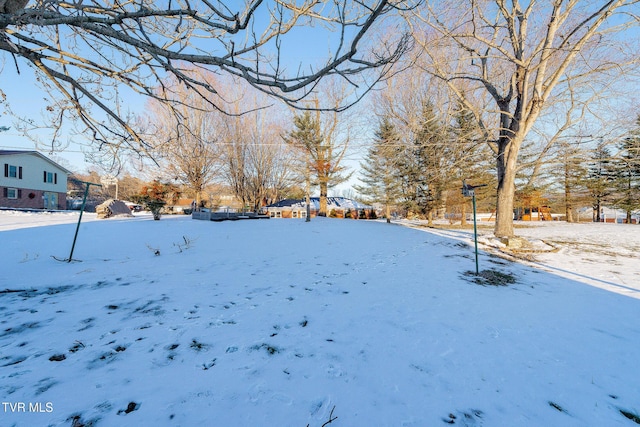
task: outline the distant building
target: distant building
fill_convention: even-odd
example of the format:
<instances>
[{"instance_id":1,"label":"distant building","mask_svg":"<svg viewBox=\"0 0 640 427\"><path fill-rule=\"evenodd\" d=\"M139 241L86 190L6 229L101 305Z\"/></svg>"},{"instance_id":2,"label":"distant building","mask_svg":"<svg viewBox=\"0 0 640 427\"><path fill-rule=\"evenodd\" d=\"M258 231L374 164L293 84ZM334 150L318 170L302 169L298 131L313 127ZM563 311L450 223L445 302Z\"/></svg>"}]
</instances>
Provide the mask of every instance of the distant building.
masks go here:
<instances>
[{"instance_id":1,"label":"distant building","mask_svg":"<svg viewBox=\"0 0 640 427\"><path fill-rule=\"evenodd\" d=\"M195 204L195 200L191 198L179 198L173 203L169 203L165 205L164 210L166 213L181 214L191 214L193 210Z\"/></svg>"},{"instance_id":2,"label":"distant building","mask_svg":"<svg viewBox=\"0 0 640 427\"><path fill-rule=\"evenodd\" d=\"M0 150L0 207L9 208L22 208L56 210L66 210L67 179L71 172L38 152L34 151Z\"/></svg>"},{"instance_id":3,"label":"distant building","mask_svg":"<svg viewBox=\"0 0 640 427\"><path fill-rule=\"evenodd\" d=\"M342 197L327 197L327 216L342 218L349 217L356 218L370 217L370 213L373 208L371 206L360 203L355 200ZM275 218L306 218L306 199L285 199L275 203L264 207L270 217ZM310 197L310 213L311 217L315 217L319 210L320 201L319 197Z\"/></svg>"}]
</instances>

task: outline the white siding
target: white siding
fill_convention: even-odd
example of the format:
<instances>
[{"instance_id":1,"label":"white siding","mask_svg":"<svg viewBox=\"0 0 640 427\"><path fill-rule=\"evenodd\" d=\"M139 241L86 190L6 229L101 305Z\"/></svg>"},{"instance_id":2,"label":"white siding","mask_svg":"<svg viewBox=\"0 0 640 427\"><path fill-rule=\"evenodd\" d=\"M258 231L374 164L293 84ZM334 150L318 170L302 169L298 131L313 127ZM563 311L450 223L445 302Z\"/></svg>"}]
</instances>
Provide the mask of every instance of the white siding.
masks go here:
<instances>
[{"instance_id":1,"label":"white siding","mask_svg":"<svg viewBox=\"0 0 640 427\"><path fill-rule=\"evenodd\" d=\"M48 161L36 154L30 153L21 154L0 155L0 186L31 189L51 192L66 193L67 189L67 172L52 162ZM22 179L7 177L4 176L4 164L18 167L22 167ZM57 178L57 183L50 183L44 182L44 172L54 173Z\"/></svg>"}]
</instances>

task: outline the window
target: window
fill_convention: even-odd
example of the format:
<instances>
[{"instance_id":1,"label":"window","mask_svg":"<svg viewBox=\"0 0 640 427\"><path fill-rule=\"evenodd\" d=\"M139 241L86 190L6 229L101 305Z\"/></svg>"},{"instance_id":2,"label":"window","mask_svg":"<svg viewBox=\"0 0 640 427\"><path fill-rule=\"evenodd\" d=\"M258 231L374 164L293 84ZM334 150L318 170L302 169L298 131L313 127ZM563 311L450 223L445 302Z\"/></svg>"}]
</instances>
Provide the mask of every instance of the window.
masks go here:
<instances>
[{"instance_id":1,"label":"window","mask_svg":"<svg viewBox=\"0 0 640 427\"><path fill-rule=\"evenodd\" d=\"M298 211L294 211L296 210L292 211L292 218L298 218Z\"/></svg>"},{"instance_id":2,"label":"window","mask_svg":"<svg viewBox=\"0 0 640 427\"><path fill-rule=\"evenodd\" d=\"M21 190L14 188L5 188L4 191L4 196L9 199L17 199L21 197Z\"/></svg>"},{"instance_id":3,"label":"window","mask_svg":"<svg viewBox=\"0 0 640 427\"><path fill-rule=\"evenodd\" d=\"M44 173L43 178L45 183L50 183L57 184L57 173L49 172L44 171Z\"/></svg>"},{"instance_id":4,"label":"window","mask_svg":"<svg viewBox=\"0 0 640 427\"><path fill-rule=\"evenodd\" d=\"M20 166L11 165L7 164L4 164L4 176L9 178L13 178L22 179L22 167Z\"/></svg>"}]
</instances>

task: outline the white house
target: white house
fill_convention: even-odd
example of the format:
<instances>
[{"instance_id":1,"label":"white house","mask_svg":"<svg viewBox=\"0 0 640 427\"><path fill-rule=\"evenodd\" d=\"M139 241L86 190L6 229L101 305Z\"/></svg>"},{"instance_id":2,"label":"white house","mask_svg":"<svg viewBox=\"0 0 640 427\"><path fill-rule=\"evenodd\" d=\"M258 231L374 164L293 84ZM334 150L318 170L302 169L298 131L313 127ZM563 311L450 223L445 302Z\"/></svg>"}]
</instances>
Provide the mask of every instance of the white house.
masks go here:
<instances>
[{"instance_id":1,"label":"white house","mask_svg":"<svg viewBox=\"0 0 640 427\"><path fill-rule=\"evenodd\" d=\"M43 155L35 151L0 150L0 207L11 208L56 209L66 209L67 179L71 172Z\"/></svg>"}]
</instances>

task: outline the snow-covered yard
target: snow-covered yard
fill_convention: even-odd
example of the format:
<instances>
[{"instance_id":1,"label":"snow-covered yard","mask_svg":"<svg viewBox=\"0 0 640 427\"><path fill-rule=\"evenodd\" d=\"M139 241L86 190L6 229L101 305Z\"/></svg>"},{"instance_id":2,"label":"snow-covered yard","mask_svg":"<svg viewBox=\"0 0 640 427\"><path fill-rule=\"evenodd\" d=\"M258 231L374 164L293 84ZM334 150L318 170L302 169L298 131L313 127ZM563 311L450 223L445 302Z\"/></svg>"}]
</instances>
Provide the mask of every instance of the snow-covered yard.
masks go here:
<instances>
[{"instance_id":1,"label":"snow-covered yard","mask_svg":"<svg viewBox=\"0 0 640 427\"><path fill-rule=\"evenodd\" d=\"M0 397L0 426L37 426L345 426L626 426L640 424L640 314L638 252L640 225L545 223L518 229L520 236L553 242L557 251L535 255L533 262L507 260L491 246L481 244L480 269L494 271L497 282L477 284L471 231L418 229L376 222L315 219L308 223L298 220L252 220L215 223L176 216L154 221L147 214L128 219L99 220L85 213L73 257L81 262L61 263L51 257L68 257L78 214L18 214L0 211ZM481 243L491 244L487 231L481 230Z\"/></svg>"}]
</instances>

